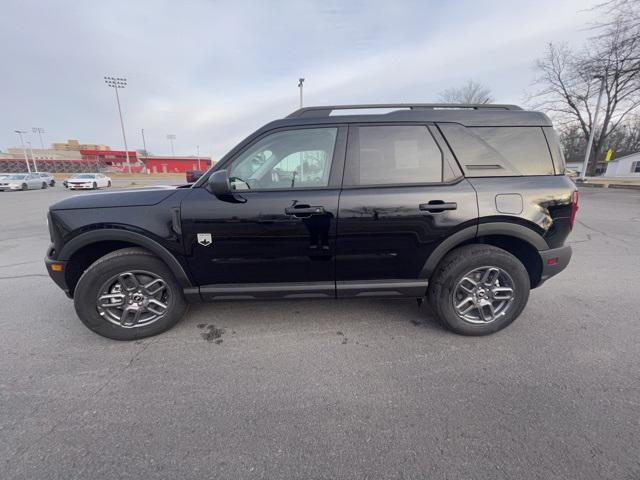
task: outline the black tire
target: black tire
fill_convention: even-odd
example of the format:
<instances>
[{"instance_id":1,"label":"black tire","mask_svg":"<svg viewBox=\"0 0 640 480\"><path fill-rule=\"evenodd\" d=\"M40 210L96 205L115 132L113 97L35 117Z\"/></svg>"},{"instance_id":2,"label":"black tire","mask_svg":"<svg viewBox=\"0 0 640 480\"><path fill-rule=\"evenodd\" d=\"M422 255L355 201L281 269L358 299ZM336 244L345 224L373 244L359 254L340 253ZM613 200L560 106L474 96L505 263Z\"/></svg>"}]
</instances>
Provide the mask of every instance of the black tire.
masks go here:
<instances>
[{"instance_id":1,"label":"black tire","mask_svg":"<svg viewBox=\"0 0 640 480\"><path fill-rule=\"evenodd\" d=\"M21 188L22 190L23 191L29 190L28 189L28 185L25 183L23 183Z\"/></svg>"},{"instance_id":2,"label":"black tire","mask_svg":"<svg viewBox=\"0 0 640 480\"><path fill-rule=\"evenodd\" d=\"M167 266L163 262L148 251L138 248L126 248L109 253L96 261L86 270L79 280L74 293L74 303L75 309L80 319L88 328L105 337L117 340L135 340L159 334L171 328L182 318L188 307L183 295L182 289ZM152 323L146 325L131 327L124 327L116 324L101 315L97 305L98 296L103 285L116 275L132 271L141 271L150 272L165 281L168 298L166 312Z\"/></svg>"},{"instance_id":3,"label":"black tire","mask_svg":"<svg viewBox=\"0 0 640 480\"><path fill-rule=\"evenodd\" d=\"M527 271L524 266L515 256L504 250L493 246L475 244L457 248L446 256L437 267L428 288L428 300L437 317L445 327L459 334L479 336L494 333L504 328L514 321L521 313L527 303L530 290L530 281ZM507 273L513 283L513 300L499 317L487 323L474 323L465 319L458 314L454 305L456 290L459 281L470 272L484 267L495 267Z\"/></svg>"},{"instance_id":4,"label":"black tire","mask_svg":"<svg viewBox=\"0 0 640 480\"><path fill-rule=\"evenodd\" d=\"M108 183L107 187L111 187L112 183L111 185L111 181L108 181Z\"/></svg>"},{"instance_id":5,"label":"black tire","mask_svg":"<svg viewBox=\"0 0 640 480\"><path fill-rule=\"evenodd\" d=\"M52 180L50 183L50 187L54 187L56 182L54 181L56 180Z\"/></svg>"},{"instance_id":6,"label":"black tire","mask_svg":"<svg viewBox=\"0 0 640 480\"><path fill-rule=\"evenodd\" d=\"M98 187L96 182L93 182L92 188L95 189L99 188Z\"/></svg>"},{"instance_id":7,"label":"black tire","mask_svg":"<svg viewBox=\"0 0 640 480\"><path fill-rule=\"evenodd\" d=\"M43 182L42 185L41 189L42 187L42 189L46 189L48 186L46 182Z\"/></svg>"}]
</instances>

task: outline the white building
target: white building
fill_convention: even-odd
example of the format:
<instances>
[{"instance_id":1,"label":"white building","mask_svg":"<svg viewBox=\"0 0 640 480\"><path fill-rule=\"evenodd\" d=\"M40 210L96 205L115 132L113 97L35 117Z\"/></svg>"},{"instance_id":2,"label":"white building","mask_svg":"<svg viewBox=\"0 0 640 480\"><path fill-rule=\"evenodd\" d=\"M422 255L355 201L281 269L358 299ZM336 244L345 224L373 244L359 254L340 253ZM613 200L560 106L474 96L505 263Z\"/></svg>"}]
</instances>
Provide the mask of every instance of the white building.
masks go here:
<instances>
[{"instance_id":1,"label":"white building","mask_svg":"<svg viewBox=\"0 0 640 480\"><path fill-rule=\"evenodd\" d=\"M607 162L607 168L604 177L640 177L640 152L638 152Z\"/></svg>"}]
</instances>

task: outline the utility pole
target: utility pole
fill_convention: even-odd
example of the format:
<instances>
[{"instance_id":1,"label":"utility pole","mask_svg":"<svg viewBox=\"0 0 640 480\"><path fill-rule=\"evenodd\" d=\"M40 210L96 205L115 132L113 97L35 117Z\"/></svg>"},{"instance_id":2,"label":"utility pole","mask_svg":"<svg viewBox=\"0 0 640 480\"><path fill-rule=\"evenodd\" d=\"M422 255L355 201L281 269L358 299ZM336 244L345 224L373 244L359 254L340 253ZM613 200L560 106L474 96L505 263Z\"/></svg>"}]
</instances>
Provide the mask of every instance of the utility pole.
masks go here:
<instances>
[{"instance_id":1,"label":"utility pole","mask_svg":"<svg viewBox=\"0 0 640 480\"><path fill-rule=\"evenodd\" d=\"M26 141L27 146L28 144L29 150L34 167L36 173L38 173L38 170L36 160L33 152L32 145L30 141Z\"/></svg>"},{"instance_id":2,"label":"utility pole","mask_svg":"<svg viewBox=\"0 0 640 480\"><path fill-rule=\"evenodd\" d=\"M298 82L300 101L300 108L303 108L303 84L305 80L305 78L299 78L299 84Z\"/></svg>"},{"instance_id":3,"label":"utility pole","mask_svg":"<svg viewBox=\"0 0 640 480\"><path fill-rule=\"evenodd\" d=\"M580 174L580 181L583 182L585 181L586 173L591 152L596 128L597 124L597 120L605 85L605 75L598 75L593 77L595 79L600 79L601 83L597 102L595 111L594 112L593 120L584 160L581 173Z\"/></svg>"},{"instance_id":4,"label":"utility pole","mask_svg":"<svg viewBox=\"0 0 640 480\"><path fill-rule=\"evenodd\" d=\"M172 156L175 156L174 147L174 140L176 139L176 135L174 134L167 134L166 137L170 142L171 148Z\"/></svg>"},{"instance_id":5,"label":"utility pole","mask_svg":"<svg viewBox=\"0 0 640 480\"><path fill-rule=\"evenodd\" d=\"M19 130L15 130L14 132L19 135L21 145L22 147L25 160L28 172L31 173L31 170L25 145L22 134L26 133L28 132Z\"/></svg>"},{"instance_id":6,"label":"utility pole","mask_svg":"<svg viewBox=\"0 0 640 480\"><path fill-rule=\"evenodd\" d=\"M39 138L41 147L44 151L43 133L44 135L45 131L44 128L40 127L32 127L32 132L34 133L38 133Z\"/></svg>"},{"instance_id":7,"label":"utility pole","mask_svg":"<svg viewBox=\"0 0 640 480\"><path fill-rule=\"evenodd\" d=\"M198 170L201 170L200 157L200 148L198 144L197 147L197 164Z\"/></svg>"},{"instance_id":8,"label":"utility pole","mask_svg":"<svg viewBox=\"0 0 640 480\"><path fill-rule=\"evenodd\" d=\"M144 153L145 151L145 156L149 155L148 154L146 146L145 134L144 133L144 128L141 129L141 130L143 145Z\"/></svg>"},{"instance_id":9,"label":"utility pole","mask_svg":"<svg viewBox=\"0 0 640 480\"><path fill-rule=\"evenodd\" d=\"M131 173L131 166L126 138L125 129L122 114L119 98L118 90L126 87L127 83L126 78L122 77L111 77L105 76L104 78L105 82L109 87L114 88L116 97L117 104L120 120L123 139L125 150L126 161L129 173Z\"/></svg>"}]
</instances>

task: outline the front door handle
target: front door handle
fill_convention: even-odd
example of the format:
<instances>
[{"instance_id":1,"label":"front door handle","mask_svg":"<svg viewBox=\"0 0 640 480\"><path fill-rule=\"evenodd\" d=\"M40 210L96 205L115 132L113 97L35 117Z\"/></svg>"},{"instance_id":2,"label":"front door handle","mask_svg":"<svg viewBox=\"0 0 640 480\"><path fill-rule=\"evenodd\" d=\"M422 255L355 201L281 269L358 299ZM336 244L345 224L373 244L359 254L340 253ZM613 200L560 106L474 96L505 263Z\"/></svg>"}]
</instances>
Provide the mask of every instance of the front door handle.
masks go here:
<instances>
[{"instance_id":1,"label":"front door handle","mask_svg":"<svg viewBox=\"0 0 640 480\"><path fill-rule=\"evenodd\" d=\"M434 213L440 212L448 210L457 210L457 202L445 202L441 200L432 200L431 202L425 203L419 205L419 210Z\"/></svg>"},{"instance_id":2,"label":"front door handle","mask_svg":"<svg viewBox=\"0 0 640 480\"><path fill-rule=\"evenodd\" d=\"M285 208L285 212L287 215L300 216L306 216L324 214L326 210L321 206L313 206L301 205L299 206L289 207Z\"/></svg>"}]
</instances>

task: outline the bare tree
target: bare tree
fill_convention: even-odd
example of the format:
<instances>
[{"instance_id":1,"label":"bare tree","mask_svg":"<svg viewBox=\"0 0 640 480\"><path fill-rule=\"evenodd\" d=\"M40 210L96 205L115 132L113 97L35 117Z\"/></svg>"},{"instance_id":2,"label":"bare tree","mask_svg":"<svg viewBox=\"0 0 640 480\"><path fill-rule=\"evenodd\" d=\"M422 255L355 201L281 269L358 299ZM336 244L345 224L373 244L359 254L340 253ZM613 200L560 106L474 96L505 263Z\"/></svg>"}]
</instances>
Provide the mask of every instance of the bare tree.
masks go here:
<instances>
[{"instance_id":1,"label":"bare tree","mask_svg":"<svg viewBox=\"0 0 640 480\"><path fill-rule=\"evenodd\" d=\"M544 109L552 114L557 125L563 128L576 126L582 134L585 144L594 128L593 158L601 159L608 139L640 105L640 25L633 27L617 12L609 22L602 24L598 35L590 40L583 50L575 51L563 45L550 44L544 57L535 62L539 75L535 83L540 87L534 96L536 107ZM593 123L595 103L603 81L603 104L597 126ZM594 175L597 165L597 161L590 161L587 174ZM640 2L636 1L632 4L640 7ZM612 9L612 1L607 7Z\"/></svg>"},{"instance_id":2,"label":"bare tree","mask_svg":"<svg viewBox=\"0 0 640 480\"><path fill-rule=\"evenodd\" d=\"M442 102L447 103L474 104L484 104L493 102L494 99L490 88L470 79L462 87L452 87L440 92L439 97Z\"/></svg>"},{"instance_id":3,"label":"bare tree","mask_svg":"<svg viewBox=\"0 0 640 480\"><path fill-rule=\"evenodd\" d=\"M609 34L594 39L589 47L580 52L575 52L564 46L549 45L546 55L536 63L540 74L536 82L540 87L535 97L538 101L537 107L545 109L554 115L557 123L565 126L574 124L578 126L586 142L594 128L593 158L602 159L603 148L608 138L624 121L626 117L640 106L640 65L637 52L640 41L639 35L628 35L628 31L612 26ZM594 107L601 82L604 82L602 115L599 124L594 126ZM587 174L593 176L598 162L590 162Z\"/></svg>"}]
</instances>

